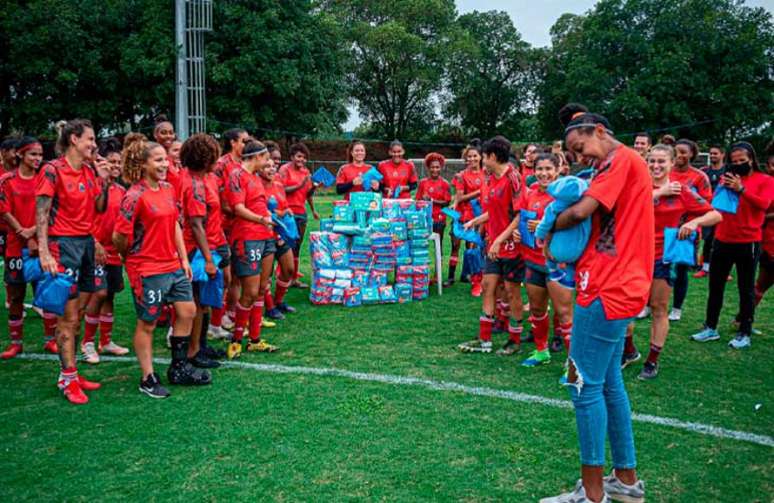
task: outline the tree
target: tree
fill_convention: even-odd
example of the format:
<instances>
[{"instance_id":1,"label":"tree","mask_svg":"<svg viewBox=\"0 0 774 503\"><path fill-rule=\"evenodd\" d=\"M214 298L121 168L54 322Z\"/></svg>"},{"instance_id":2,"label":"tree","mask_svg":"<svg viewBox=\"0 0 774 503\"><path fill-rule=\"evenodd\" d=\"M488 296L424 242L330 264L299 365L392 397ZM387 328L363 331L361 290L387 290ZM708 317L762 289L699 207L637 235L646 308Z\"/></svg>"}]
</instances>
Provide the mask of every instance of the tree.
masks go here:
<instances>
[{"instance_id":1,"label":"tree","mask_svg":"<svg viewBox=\"0 0 774 503\"><path fill-rule=\"evenodd\" d=\"M527 116L532 103L531 86L532 51L527 43L522 40L508 13L495 11L483 12L475 11L458 17L456 24L459 29L458 37L453 45L447 71L449 101L444 105L445 116L454 122L458 122L467 136L486 138L498 133L513 137L522 137L521 122Z\"/></svg>"},{"instance_id":2,"label":"tree","mask_svg":"<svg viewBox=\"0 0 774 503\"><path fill-rule=\"evenodd\" d=\"M774 115L774 28L771 14L760 8L750 8L735 0L683 0L671 2L656 0L602 0L585 16L563 15L552 28L553 47L542 69L539 118L543 134L554 137L560 133L555 111L568 101L580 101L609 117L617 132L634 132L644 129L657 131L672 127L671 132L696 138L723 141L758 128Z\"/></svg>"}]
</instances>

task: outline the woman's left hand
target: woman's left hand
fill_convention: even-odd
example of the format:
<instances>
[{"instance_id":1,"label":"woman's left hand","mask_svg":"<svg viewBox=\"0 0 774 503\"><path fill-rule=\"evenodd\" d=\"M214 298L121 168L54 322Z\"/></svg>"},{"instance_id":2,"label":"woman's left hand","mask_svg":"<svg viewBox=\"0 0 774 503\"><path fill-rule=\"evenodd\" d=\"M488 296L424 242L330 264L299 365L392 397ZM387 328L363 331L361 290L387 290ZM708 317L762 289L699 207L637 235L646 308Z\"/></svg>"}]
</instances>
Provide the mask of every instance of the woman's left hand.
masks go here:
<instances>
[{"instance_id":1,"label":"woman's left hand","mask_svg":"<svg viewBox=\"0 0 774 503\"><path fill-rule=\"evenodd\" d=\"M682 225L679 230L678 236L680 240L688 239L692 233L696 231L697 225L691 222L689 222Z\"/></svg>"},{"instance_id":2,"label":"woman's left hand","mask_svg":"<svg viewBox=\"0 0 774 503\"><path fill-rule=\"evenodd\" d=\"M181 262L181 266L186 277L189 281L191 281L193 277L192 270L189 261L185 257Z\"/></svg>"},{"instance_id":3,"label":"woman's left hand","mask_svg":"<svg viewBox=\"0 0 774 503\"><path fill-rule=\"evenodd\" d=\"M742 181L740 176L732 173L725 173L723 176L723 185L736 192L741 192L743 188Z\"/></svg>"}]
</instances>

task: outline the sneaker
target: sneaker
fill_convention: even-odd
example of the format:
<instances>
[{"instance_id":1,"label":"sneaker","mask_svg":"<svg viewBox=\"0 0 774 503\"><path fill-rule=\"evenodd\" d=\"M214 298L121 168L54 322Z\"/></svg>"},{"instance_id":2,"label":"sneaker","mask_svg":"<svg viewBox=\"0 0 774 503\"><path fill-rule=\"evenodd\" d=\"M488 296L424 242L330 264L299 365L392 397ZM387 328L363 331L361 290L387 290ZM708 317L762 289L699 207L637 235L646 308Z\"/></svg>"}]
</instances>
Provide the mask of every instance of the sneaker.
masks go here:
<instances>
[{"instance_id":1,"label":"sneaker","mask_svg":"<svg viewBox=\"0 0 774 503\"><path fill-rule=\"evenodd\" d=\"M109 343L103 346L101 344L99 347L99 353L107 353L118 356L122 356L129 353L129 349L125 347L119 345L115 343L111 340Z\"/></svg>"},{"instance_id":2,"label":"sneaker","mask_svg":"<svg viewBox=\"0 0 774 503\"><path fill-rule=\"evenodd\" d=\"M671 322L681 321L682 309L672 308L668 316L668 320Z\"/></svg>"},{"instance_id":3,"label":"sneaker","mask_svg":"<svg viewBox=\"0 0 774 503\"><path fill-rule=\"evenodd\" d=\"M139 387L139 391L151 397L159 399L168 398L170 395L169 391L161 385L159 377L156 373L151 373L145 380L141 380Z\"/></svg>"},{"instance_id":4,"label":"sneaker","mask_svg":"<svg viewBox=\"0 0 774 503\"><path fill-rule=\"evenodd\" d=\"M171 338L173 334L173 328L171 325L168 329L166 336L166 347L171 350Z\"/></svg>"},{"instance_id":5,"label":"sneaker","mask_svg":"<svg viewBox=\"0 0 774 503\"><path fill-rule=\"evenodd\" d=\"M707 327L706 326L703 330L691 336L691 340L698 342L706 342L718 340L721 338L717 330Z\"/></svg>"},{"instance_id":6,"label":"sneaker","mask_svg":"<svg viewBox=\"0 0 774 503\"><path fill-rule=\"evenodd\" d=\"M547 349L542 351L534 350L532 353L527 359L523 361L521 365L527 367L533 367L550 363L551 359L550 353Z\"/></svg>"},{"instance_id":7,"label":"sneaker","mask_svg":"<svg viewBox=\"0 0 774 503\"><path fill-rule=\"evenodd\" d=\"M644 503L645 499L645 488L643 480L639 480L633 485L626 485L617 478L614 472L603 479L604 490L612 500L627 503Z\"/></svg>"},{"instance_id":8,"label":"sneaker","mask_svg":"<svg viewBox=\"0 0 774 503\"><path fill-rule=\"evenodd\" d=\"M648 361L646 361L644 365L642 370L638 376L638 379L643 381L650 380L654 379L658 374L659 366L657 363L653 363Z\"/></svg>"},{"instance_id":9,"label":"sneaker","mask_svg":"<svg viewBox=\"0 0 774 503\"><path fill-rule=\"evenodd\" d=\"M737 333L735 337L729 342L728 347L735 349L740 349L747 348L751 346L751 336L740 333Z\"/></svg>"},{"instance_id":10,"label":"sneaker","mask_svg":"<svg viewBox=\"0 0 774 503\"><path fill-rule=\"evenodd\" d=\"M261 324L262 328L273 328L277 326L278 325L274 322L269 320L265 317L262 317Z\"/></svg>"},{"instance_id":11,"label":"sneaker","mask_svg":"<svg viewBox=\"0 0 774 503\"><path fill-rule=\"evenodd\" d=\"M46 340L43 347L44 351L53 354L59 354L59 351L58 346L55 339L51 338L53 339Z\"/></svg>"},{"instance_id":12,"label":"sneaker","mask_svg":"<svg viewBox=\"0 0 774 503\"><path fill-rule=\"evenodd\" d=\"M228 345L226 353L229 360L237 358L241 355L242 350L242 346L241 342L233 342Z\"/></svg>"},{"instance_id":13,"label":"sneaker","mask_svg":"<svg viewBox=\"0 0 774 503\"><path fill-rule=\"evenodd\" d=\"M208 357L200 350L194 357L187 359L194 367L201 368L216 368L220 367L220 362L217 361Z\"/></svg>"},{"instance_id":14,"label":"sneaker","mask_svg":"<svg viewBox=\"0 0 774 503\"><path fill-rule=\"evenodd\" d=\"M221 326L224 330L229 331L233 331L235 324L235 323L228 314L225 314L222 319L221 324Z\"/></svg>"},{"instance_id":15,"label":"sneaker","mask_svg":"<svg viewBox=\"0 0 774 503\"><path fill-rule=\"evenodd\" d=\"M442 283L443 288L448 288L454 285L455 282L454 279L448 279Z\"/></svg>"},{"instance_id":16,"label":"sneaker","mask_svg":"<svg viewBox=\"0 0 774 503\"><path fill-rule=\"evenodd\" d=\"M79 405L88 403L89 400L87 395L83 391L78 381L79 380L72 379L63 389L63 394L66 399L71 403Z\"/></svg>"},{"instance_id":17,"label":"sneaker","mask_svg":"<svg viewBox=\"0 0 774 503\"><path fill-rule=\"evenodd\" d=\"M497 350L496 354L502 356L509 356L520 352L521 346L515 342L509 339L503 346L503 347Z\"/></svg>"},{"instance_id":18,"label":"sneaker","mask_svg":"<svg viewBox=\"0 0 774 503\"><path fill-rule=\"evenodd\" d=\"M574 489L572 492L562 494L554 497L542 498L539 503L591 503L591 500L586 497L584 488L581 480L578 480ZM607 493L603 493L603 498L599 503L610 503L611 500Z\"/></svg>"},{"instance_id":19,"label":"sneaker","mask_svg":"<svg viewBox=\"0 0 774 503\"><path fill-rule=\"evenodd\" d=\"M549 350L554 353L560 352L564 349L564 344L562 338L558 336L554 336L552 339L551 344L550 342Z\"/></svg>"},{"instance_id":20,"label":"sneaker","mask_svg":"<svg viewBox=\"0 0 774 503\"><path fill-rule=\"evenodd\" d=\"M740 322L736 320L731 321L731 326L733 329L738 331L740 328ZM759 336L762 335L762 331L753 327L751 329L751 335L755 335Z\"/></svg>"},{"instance_id":21,"label":"sneaker","mask_svg":"<svg viewBox=\"0 0 774 503\"><path fill-rule=\"evenodd\" d=\"M492 341L482 341L479 339L478 339L467 342L458 345L458 349L463 352L470 353L491 353L492 349Z\"/></svg>"},{"instance_id":22,"label":"sneaker","mask_svg":"<svg viewBox=\"0 0 774 503\"><path fill-rule=\"evenodd\" d=\"M471 287L471 295L475 297L479 297L481 296L483 291L483 287L481 283L477 282L478 283L473 283Z\"/></svg>"},{"instance_id":23,"label":"sneaker","mask_svg":"<svg viewBox=\"0 0 774 503\"><path fill-rule=\"evenodd\" d=\"M227 357L227 355L225 351L221 349L217 349L211 346L206 346L201 348L199 352L209 359L214 360L221 360Z\"/></svg>"},{"instance_id":24,"label":"sneaker","mask_svg":"<svg viewBox=\"0 0 774 503\"><path fill-rule=\"evenodd\" d=\"M83 360L90 364L98 364L100 361L99 355L96 350L94 342L88 342L81 345L81 349L83 356Z\"/></svg>"},{"instance_id":25,"label":"sneaker","mask_svg":"<svg viewBox=\"0 0 774 503\"><path fill-rule=\"evenodd\" d=\"M42 309L34 305L31 305L29 308L39 316L37 317L43 318L43 315L44 313ZM25 309L27 305L28 304L25 304Z\"/></svg>"},{"instance_id":26,"label":"sneaker","mask_svg":"<svg viewBox=\"0 0 774 503\"><path fill-rule=\"evenodd\" d=\"M277 351L279 348L276 346L269 344L263 340L259 340L254 342L252 341L248 342L247 347L247 352L267 352L269 353Z\"/></svg>"},{"instance_id":27,"label":"sneaker","mask_svg":"<svg viewBox=\"0 0 774 503\"><path fill-rule=\"evenodd\" d=\"M189 361L173 361L167 369L167 377L170 384L187 385L206 385L211 384L212 380L211 374L207 370L195 368Z\"/></svg>"},{"instance_id":28,"label":"sneaker","mask_svg":"<svg viewBox=\"0 0 774 503\"><path fill-rule=\"evenodd\" d=\"M282 313L289 314L291 314L297 312L296 308L293 307L284 302L277 304L276 308Z\"/></svg>"},{"instance_id":29,"label":"sneaker","mask_svg":"<svg viewBox=\"0 0 774 503\"><path fill-rule=\"evenodd\" d=\"M209 324L207 335L212 339L216 340L225 339L230 339L231 336L229 332L220 326L216 326Z\"/></svg>"},{"instance_id":30,"label":"sneaker","mask_svg":"<svg viewBox=\"0 0 774 503\"><path fill-rule=\"evenodd\" d=\"M621 361L621 370L625 369L629 365L640 360L641 358L641 353L636 350L634 352L628 353L623 353Z\"/></svg>"},{"instance_id":31,"label":"sneaker","mask_svg":"<svg viewBox=\"0 0 774 503\"><path fill-rule=\"evenodd\" d=\"M704 278L708 276L708 272L703 270L700 270L694 274L693 273L693 278L699 279Z\"/></svg>"},{"instance_id":32,"label":"sneaker","mask_svg":"<svg viewBox=\"0 0 774 503\"><path fill-rule=\"evenodd\" d=\"M650 316L651 312L651 310L649 306L645 306L635 317L636 320L640 320L645 319Z\"/></svg>"},{"instance_id":33,"label":"sneaker","mask_svg":"<svg viewBox=\"0 0 774 503\"><path fill-rule=\"evenodd\" d=\"M300 281L301 280L296 279L292 284L291 286L297 288L304 289L309 288L309 285Z\"/></svg>"},{"instance_id":34,"label":"sneaker","mask_svg":"<svg viewBox=\"0 0 774 503\"><path fill-rule=\"evenodd\" d=\"M267 317L273 320L283 320L286 318L285 317L282 312L277 308L279 307L275 307L266 312L266 317Z\"/></svg>"},{"instance_id":35,"label":"sneaker","mask_svg":"<svg viewBox=\"0 0 774 503\"><path fill-rule=\"evenodd\" d=\"M19 354L23 352L23 347L21 343L12 342L6 349L5 351L0 354L0 359L11 359L15 357Z\"/></svg>"}]
</instances>

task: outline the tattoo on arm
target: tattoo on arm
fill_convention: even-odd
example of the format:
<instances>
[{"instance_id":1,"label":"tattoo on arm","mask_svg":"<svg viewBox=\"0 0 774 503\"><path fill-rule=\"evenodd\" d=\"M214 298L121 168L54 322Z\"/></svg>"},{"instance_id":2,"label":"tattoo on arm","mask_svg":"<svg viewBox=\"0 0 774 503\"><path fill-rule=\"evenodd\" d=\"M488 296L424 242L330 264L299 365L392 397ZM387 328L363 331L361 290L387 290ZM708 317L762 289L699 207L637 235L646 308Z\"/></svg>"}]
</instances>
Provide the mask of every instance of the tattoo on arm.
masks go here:
<instances>
[{"instance_id":1,"label":"tattoo on arm","mask_svg":"<svg viewBox=\"0 0 774 503\"><path fill-rule=\"evenodd\" d=\"M39 249L48 252L48 233L49 217L52 201L51 197L47 196L36 196L36 228Z\"/></svg>"}]
</instances>

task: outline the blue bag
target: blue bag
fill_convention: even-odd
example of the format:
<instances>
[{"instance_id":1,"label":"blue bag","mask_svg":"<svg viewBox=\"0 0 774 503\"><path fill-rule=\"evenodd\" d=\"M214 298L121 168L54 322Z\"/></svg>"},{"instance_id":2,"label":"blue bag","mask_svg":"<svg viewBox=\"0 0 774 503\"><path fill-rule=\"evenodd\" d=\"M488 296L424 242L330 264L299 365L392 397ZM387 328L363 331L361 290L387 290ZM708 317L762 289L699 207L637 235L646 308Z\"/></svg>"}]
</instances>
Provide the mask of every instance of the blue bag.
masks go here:
<instances>
[{"instance_id":1,"label":"blue bag","mask_svg":"<svg viewBox=\"0 0 774 503\"><path fill-rule=\"evenodd\" d=\"M663 263L669 263L692 266L696 265L695 244L697 234L694 230L687 239L678 239L679 228L674 228L666 227L664 230L664 251L662 259Z\"/></svg>"},{"instance_id":2,"label":"blue bag","mask_svg":"<svg viewBox=\"0 0 774 503\"><path fill-rule=\"evenodd\" d=\"M463 226L458 220L453 223L453 232L456 237L463 240L473 243L479 247L483 247L484 243L480 234L476 230L472 229L465 230Z\"/></svg>"},{"instance_id":3,"label":"blue bag","mask_svg":"<svg viewBox=\"0 0 774 503\"><path fill-rule=\"evenodd\" d=\"M272 212L272 220L275 224L280 238L292 248L299 238L299 231L295 219L292 214L288 213L281 217L278 216Z\"/></svg>"},{"instance_id":4,"label":"blue bag","mask_svg":"<svg viewBox=\"0 0 774 503\"><path fill-rule=\"evenodd\" d=\"M375 180L380 182L383 180L383 176L375 167L371 166L369 170L362 175L362 186L365 191L371 191L371 182Z\"/></svg>"},{"instance_id":5,"label":"blue bag","mask_svg":"<svg viewBox=\"0 0 774 503\"><path fill-rule=\"evenodd\" d=\"M210 279L205 270L206 262L200 250L196 249L190 263L192 271L192 282L205 282ZM222 259L216 251L212 250L211 254L213 262L217 269Z\"/></svg>"},{"instance_id":6,"label":"blue bag","mask_svg":"<svg viewBox=\"0 0 774 503\"><path fill-rule=\"evenodd\" d=\"M533 249L536 247L536 242L535 233L528 231L528 221L533 220L537 218L537 213L533 211L521 209L520 212L520 218L518 227L521 235L521 243L526 246Z\"/></svg>"},{"instance_id":7,"label":"blue bag","mask_svg":"<svg viewBox=\"0 0 774 503\"><path fill-rule=\"evenodd\" d=\"M59 316L62 316L72 288L74 284L74 280L72 276L65 274L58 274L54 276L46 272L42 276L35 291L35 296L32 304L40 308L45 311L53 313Z\"/></svg>"},{"instance_id":8,"label":"blue bag","mask_svg":"<svg viewBox=\"0 0 774 503\"><path fill-rule=\"evenodd\" d=\"M457 211L453 209L446 207L442 208L441 212L452 219L453 221L457 221L461 219L461 214Z\"/></svg>"},{"instance_id":9,"label":"blue bag","mask_svg":"<svg viewBox=\"0 0 774 503\"><path fill-rule=\"evenodd\" d=\"M312 182L318 183L326 187L330 187L334 184L336 180L335 176L328 171L325 167L319 167L314 173L311 178Z\"/></svg>"},{"instance_id":10,"label":"blue bag","mask_svg":"<svg viewBox=\"0 0 774 503\"><path fill-rule=\"evenodd\" d=\"M739 201L739 194L721 185L719 185L716 190L711 204L713 208L717 209L719 211L731 214L736 214L738 209Z\"/></svg>"},{"instance_id":11,"label":"blue bag","mask_svg":"<svg viewBox=\"0 0 774 503\"><path fill-rule=\"evenodd\" d=\"M480 216L482 213L482 208L480 202L478 198L475 198L470 200L470 204L474 215L476 217Z\"/></svg>"},{"instance_id":12,"label":"blue bag","mask_svg":"<svg viewBox=\"0 0 774 503\"><path fill-rule=\"evenodd\" d=\"M23 273L25 282L34 282L40 280L43 274L38 256L33 257L29 255L29 250L25 249L22 251L23 269Z\"/></svg>"},{"instance_id":13,"label":"blue bag","mask_svg":"<svg viewBox=\"0 0 774 503\"><path fill-rule=\"evenodd\" d=\"M218 269L216 275L212 278L208 278L208 280L200 283L199 294L201 305L216 308L223 308L224 285L224 281L222 269Z\"/></svg>"},{"instance_id":14,"label":"blue bag","mask_svg":"<svg viewBox=\"0 0 774 503\"><path fill-rule=\"evenodd\" d=\"M476 274L482 271L484 263L484 259L483 255L482 248L477 246L477 247L466 249L464 253L463 258L464 264L467 264L468 274Z\"/></svg>"}]
</instances>

